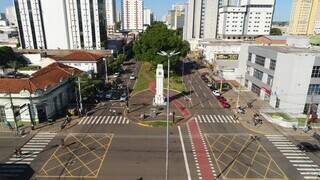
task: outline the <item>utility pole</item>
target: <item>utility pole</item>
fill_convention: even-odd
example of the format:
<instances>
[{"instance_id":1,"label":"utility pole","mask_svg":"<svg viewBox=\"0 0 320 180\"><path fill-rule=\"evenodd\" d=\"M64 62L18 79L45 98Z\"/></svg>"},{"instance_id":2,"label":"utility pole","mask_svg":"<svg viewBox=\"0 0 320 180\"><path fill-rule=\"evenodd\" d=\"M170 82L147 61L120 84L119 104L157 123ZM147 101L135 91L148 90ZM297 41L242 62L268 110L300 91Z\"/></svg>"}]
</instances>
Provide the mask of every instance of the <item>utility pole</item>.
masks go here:
<instances>
[{"instance_id":1,"label":"utility pole","mask_svg":"<svg viewBox=\"0 0 320 180\"><path fill-rule=\"evenodd\" d=\"M18 131L19 132L16 118L15 113L13 102L12 97L11 91L9 91L9 95L11 106L12 111L15 124L15 127L18 135Z\"/></svg>"},{"instance_id":2,"label":"utility pole","mask_svg":"<svg viewBox=\"0 0 320 180\"><path fill-rule=\"evenodd\" d=\"M108 69L107 60L108 59L104 58L105 66L105 72L106 70L105 74L106 73L105 77L106 81L107 84L108 82Z\"/></svg>"},{"instance_id":3,"label":"utility pole","mask_svg":"<svg viewBox=\"0 0 320 180\"><path fill-rule=\"evenodd\" d=\"M81 115L82 113L83 108L82 104L81 89L81 83L80 85L81 81L81 80L79 76L78 77L78 82L79 96L79 102L80 106L79 111Z\"/></svg>"},{"instance_id":4,"label":"utility pole","mask_svg":"<svg viewBox=\"0 0 320 180\"><path fill-rule=\"evenodd\" d=\"M241 88L241 84L243 78L245 78L241 75L239 78L240 83L238 84L240 84L238 89L238 93L236 106L238 109L239 106L240 94Z\"/></svg>"},{"instance_id":5,"label":"utility pole","mask_svg":"<svg viewBox=\"0 0 320 180\"><path fill-rule=\"evenodd\" d=\"M222 92L223 84L223 79L222 70L219 71L220 81L220 92Z\"/></svg>"}]
</instances>

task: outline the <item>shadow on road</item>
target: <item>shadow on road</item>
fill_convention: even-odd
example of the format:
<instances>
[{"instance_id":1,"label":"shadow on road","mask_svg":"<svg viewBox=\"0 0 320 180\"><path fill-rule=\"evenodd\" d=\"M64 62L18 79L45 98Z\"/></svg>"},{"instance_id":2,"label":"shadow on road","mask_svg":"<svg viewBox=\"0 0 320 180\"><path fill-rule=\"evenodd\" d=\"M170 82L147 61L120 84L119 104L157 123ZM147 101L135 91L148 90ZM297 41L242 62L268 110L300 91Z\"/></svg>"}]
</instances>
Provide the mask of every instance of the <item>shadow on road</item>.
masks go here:
<instances>
[{"instance_id":1,"label":"shadow on road","mask_svg":"<svg viewBox=\"0 0 320 180\"><path fill-rule=\"evenodd\" d=\"M0 164L0 179L3 180L29 180L33 175L35 173L31 166L26 164Z\"/></svg>"}]
</instances>

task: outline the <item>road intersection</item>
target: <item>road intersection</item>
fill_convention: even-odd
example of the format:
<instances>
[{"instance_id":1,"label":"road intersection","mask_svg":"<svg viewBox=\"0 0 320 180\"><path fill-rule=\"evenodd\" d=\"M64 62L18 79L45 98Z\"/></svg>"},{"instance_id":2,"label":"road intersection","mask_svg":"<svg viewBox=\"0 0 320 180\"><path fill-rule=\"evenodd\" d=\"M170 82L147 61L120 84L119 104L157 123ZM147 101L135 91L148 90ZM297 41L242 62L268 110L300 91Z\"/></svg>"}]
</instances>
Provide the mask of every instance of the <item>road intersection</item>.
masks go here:
<instances>
[{"instance_id":1,"label":"road intersection","mask_svg":"<svg viewBox=\"0 0 320 180\"><path fill-rule=\"evenodd\" d=\"M295 148L297 143L296 137L289 137L275 130L266 136L258 134L243 127L241 120L234 120L232 111L221 107L207 86L201 79L198 71L193 71L186 65L186 74L183 78L189 92L189 103L182 103L192 115L176 127L169 127L169 179L176 180L211 180L216 178L228 180L255 179L277 179L281 180L290 179L317 179L320 161L319 152L302 152ZM116 102L100 103L94 112L76 120L78 124L71 128L55 134L48 130L44 132L38 132L16 142L34 150L29 157L22 157L18 158L8 153L1 158L0 179L21 179L30 177L21 175L31 174L33 178L38 180L74 179L122 180L126 179L161 180L165 179L166 128L150 128L139 125L126 117L124 103ZM0 139L0 144L6 143L8 139ZM117 114L109 110L114 108ZM64 146L60 145L63 138ZM25 160L32 160L24 164ZM12 159L18 162L12 163ZM14 172L18 176L12 176Z\"/></svg>"}]
</instances>

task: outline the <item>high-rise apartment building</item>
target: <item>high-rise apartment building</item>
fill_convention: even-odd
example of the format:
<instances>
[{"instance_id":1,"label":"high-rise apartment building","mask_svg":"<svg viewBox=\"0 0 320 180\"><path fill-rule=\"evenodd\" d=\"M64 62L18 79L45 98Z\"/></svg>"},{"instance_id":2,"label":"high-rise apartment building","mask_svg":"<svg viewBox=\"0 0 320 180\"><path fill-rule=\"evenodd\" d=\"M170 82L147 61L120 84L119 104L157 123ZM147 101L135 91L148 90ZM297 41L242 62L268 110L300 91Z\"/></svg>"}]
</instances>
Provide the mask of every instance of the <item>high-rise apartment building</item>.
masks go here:
<instances>
[{"instance_id":1,"label":"high-rise apartment building","mask_svg":"<svg viewBox=\"0 0 320 180\"><path fill-rule=\"evenodd\" d=\"M169 29L173 29L175 30L179 28L183 28L184 27L185 19L185 13L187 6L187 4L174 4L171 11L170 9L166 18L166 25L167 25Z\"/></svg>"},{"instance_id":2,"label":"high-rise apartment building","mask_svg":"<svg viewBox=\"0 0 320 180\"><path fill-rule=\"evenodd\" d=\"M151 10L152 9L146 9L148 8L144 9L144 26L147 26L152 24L153 20L153 14Z\"/></svg>"},{"instance_id":3,"label":"high-rise apartment building","mask_svg":"<svg viewBox=\"0 0 320 180\"><path fill-rule=\"evenodd\" d=\"M14 6L9 6L11 7L7 7L5 10L5 14L7 22L8 20L9 25L11 25L15 26L17 23L15 8Z\"/></svg>"},{"instance_id":4,"label":"high-rise apartment building","mask_svg":"<svg viewBox=\"0 0 320 180\"><path fill-rule=\"evenodd\" d=\"M219 8L218 23L218 28L217 39L253 39L257 36L262 35L269 35L271 27L273 15L274 7L275 0L253 0L249 1L245 0L230 0L222 3Z\"/></svg>"},{"instance_id":5,"label":"high-rise apartment building","mask_svg":"<svg viewBox=\"0 0 320 180\"><path fill-rule=\"evenodd\" d=\"M122 30L127 31L142 31L144 22L143 23L144 18L143 13L144 5L143 0L122 0Z\"/></svg>"},{"instance_id":6,"label":"high-rise apartment building","mask_svg":"<svg viewBox=\"0 0 320 180\"><path fill-rule=\"evenodd\" d=\"M252 39L259 35L268 35L270 32L274 8L275 0L203 0L189 0L189 4L187 10L187 15L184 28L184 39L188 40L193 39L207 39L205 38L214 39Z\"/></svg>"},{"instance_id":7,"label":"high-rise apartment building","mask_svg":"<svg viewBox=\"0 0 320 180\"><path fill-rule=\"evenodd\" d=\"M17 18L21 48L32 49L101 49L106 38L105 23L105 0L24 0L14 0Z\"/></svg>"},{"instance_id":8,"label":"high-rise apartment building","mask_svg":"<svg viewBox=\"0 0 320 180\"><path fill-rule=\"evenodd\" d=\"M293 1L290 20L289 27L289 34L300 35L309 35L318 34L320 30L320 16L319 18L320 5L319 0L293 0Z\"/></svg>"},{"instance_id":9,"label":"high-rise apartment building","mask_svg":"<svg viewBox=\"0 0 320 180\"><path fill-rule=\"evenodd\" d=\"M189 0L189 2L185 12L186 15L184 29L184 39L190 40L191 39L209 38L213 38L216 37L217 27L218 14L219 0Z\"/></svg>"},{"instance_id":10,"label":"high-rise apartment building","mask_svg":"<svg viewBox=\"0 0 320 180\"><path fill-rule=\"evenodd\" d=\"M106 0L106 20L107 30L108 34L115 32L115 28L116 18L117 18L116 15L116 4L115 0Z\"/></svg>"}]
</instances>

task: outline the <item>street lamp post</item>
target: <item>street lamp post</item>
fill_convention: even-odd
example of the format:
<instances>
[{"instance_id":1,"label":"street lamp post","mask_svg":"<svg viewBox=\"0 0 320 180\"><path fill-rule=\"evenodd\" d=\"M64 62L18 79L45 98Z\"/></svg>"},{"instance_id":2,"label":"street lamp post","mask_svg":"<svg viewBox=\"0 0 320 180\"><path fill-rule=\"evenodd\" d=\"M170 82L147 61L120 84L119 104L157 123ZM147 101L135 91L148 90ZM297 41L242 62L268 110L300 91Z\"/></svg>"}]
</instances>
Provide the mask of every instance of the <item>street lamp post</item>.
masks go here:
<instances>
[{"instance_id":1,"label":"street lamp post","mask_svg":"<svg viewBox=\"0 0 320 180\"><path fill-rule=\"evenodd\" d=\"M169 87L170 89L170 58L179 54L181 53L173 51L169 53L165 52L166 51L161 51L161 52L157 54L161 56L167 57L168 68L167 71L168 75L167 73L167 111L166 133L166 178L164 179L168 180L168 164L169 146L169 118L170 108L169 110L170 104L170 99L169 101L170 92Z\"/></svg>"}]
</instances>

